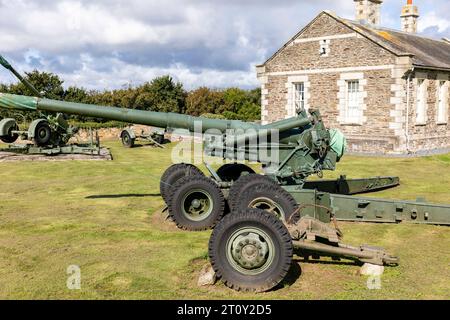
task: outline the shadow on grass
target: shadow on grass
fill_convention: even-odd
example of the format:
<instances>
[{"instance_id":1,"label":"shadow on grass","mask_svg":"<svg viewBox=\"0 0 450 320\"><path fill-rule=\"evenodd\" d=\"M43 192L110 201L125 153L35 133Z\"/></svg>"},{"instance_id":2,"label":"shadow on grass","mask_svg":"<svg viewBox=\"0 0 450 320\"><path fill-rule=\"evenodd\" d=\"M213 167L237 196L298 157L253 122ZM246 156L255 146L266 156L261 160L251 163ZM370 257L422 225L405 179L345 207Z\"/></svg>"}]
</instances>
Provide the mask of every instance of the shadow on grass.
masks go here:
<instances>
[{"instance_id":1,"label":"shadow on grass","mask_svg":"<svg viewBox=\"0 0 450 320\"><path fill-rule=\"evenodd\" d=\"M158 197L162 196L158 193L154 193L156 194L121 194L101 195L93 195L85 197L85 199L107 199L124 198L128 198L135 197L139 198L146 197Z\"/></svg>"},{"instance_id":2,"label":"shadow on grass","mask_svg":"<svg viewBox=\"0 0 450 320\"><path fill-rule=\"evenodd\" d=\"M288 273L282 282L272 289L269 291L276 291L284 288L284 287L293 285L300 277L302 273L301 267L299 263L296 262L298 261L294 261L291 265L290 269L289 269Z\"/></svg>"}]
</instances>

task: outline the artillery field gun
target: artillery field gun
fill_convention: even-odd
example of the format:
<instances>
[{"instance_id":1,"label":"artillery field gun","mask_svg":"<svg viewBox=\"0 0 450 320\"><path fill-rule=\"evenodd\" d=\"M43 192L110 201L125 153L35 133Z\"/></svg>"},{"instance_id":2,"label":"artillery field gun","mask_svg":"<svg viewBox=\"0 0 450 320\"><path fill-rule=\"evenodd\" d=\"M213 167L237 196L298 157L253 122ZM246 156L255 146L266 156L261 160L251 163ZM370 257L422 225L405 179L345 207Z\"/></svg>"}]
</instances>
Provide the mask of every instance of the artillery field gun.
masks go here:
<instances>
[{"instance_id":1,"label":"artillery field gun","mask_svg":"<svg viewBox=\"0 0 450 320\"><path fill-rule=\"evenodd\" d=\"M39 112L40 118L31 122L28 130L19 130L18 122L12 118L5 118L0 121L0 141L10 144L7 149L3 149L3 151L30 154L42 154L46 155L65 154L77 154L100 155L100 145L98 135L93 135L92 130L90 133L90 141L76 144L68 144L70 139L78 133L79 129L68 124L66 115L62 113L57 113L55 115ZM0 55L0 64L4 67L12 72L27 88L31 92L38 97L43 97L43 93L40 93L28 80L24 78L12 67L10 63ZM13 144L19 137L23 140L28 140L34 142L31 144ZM23 109L23 111L35 111L33 110L27 110Z\"/></svg>"},{"instance_id":2,"label":"artillery field gun","mask_svg":"<svg viewBox=\"0 0 450 320\"><path fill-rule=\"evenodd\" d=\"M399 184L398 177L379 177L360 179L347 179L343 176L336 180L307 180L313 175L322 176L323 170L333 170L345 152L345 139L339 131L325 128L318 110L300 110L296 117L265 125L236 121L211 119L170 113L163 113L66 102L36 97L20 96L0 93L0 107L22 111L35 111L81 115L146 125L167 129L181 128L204 135L204 152L208 155L231 160L216 171L208 163L204 164L212 176L206 177L196 166L185 163L174 164L165 171L160 180L160 189L170 216L179 227L186 230L202 230L214 228L209 243L209 255L214 270L226 285L237 290L266 291L278 285L288 273L294 253L306 257L330 256L334 259L346 258L379 265L398 264L398 258L390 255L382 249L368 246L352 247L341 243L342 234L336 226L336 220L370 222L398 223L404 221L416 223L450 225L450 206L430 204L424 202L402 201L357 197L352 195L393 187ZM260 163L265 175L256 174L251 168L236 160L247 160ZM7 141L14 140L15 130L3 130L0 138Z\"/></svg>"},{"instance_id":3,"label":"artillery field gun","mask_svg":"<svg viewBox=\"0 0 450 320\"><path fill-rule=\"evenodd\" d=\"M160 148L165 148L163 144L166 142L165 135L165 130L155 130L149 133L145 133L143 129L138 135L132 128L127 128L121 131L120 138L122 143L124 147L129 148L133 148L137 140L145 142L149 145Z\"/></svg>"}]
</instances>

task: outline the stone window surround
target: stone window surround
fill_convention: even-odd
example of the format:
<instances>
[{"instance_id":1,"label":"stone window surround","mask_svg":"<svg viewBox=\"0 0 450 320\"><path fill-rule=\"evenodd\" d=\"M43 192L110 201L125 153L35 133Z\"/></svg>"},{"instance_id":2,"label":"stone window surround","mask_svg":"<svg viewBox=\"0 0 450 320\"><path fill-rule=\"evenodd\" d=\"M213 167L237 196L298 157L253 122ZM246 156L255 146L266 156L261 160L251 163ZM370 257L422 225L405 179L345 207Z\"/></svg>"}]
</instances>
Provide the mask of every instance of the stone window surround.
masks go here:
<instances>
[{"instance_id":1,"label":"stone window surround","mask_svg":"<svg viewBox=\"0 0 450 320\"><path fill-rule=\"evenodd\" d=\"M414 96L415 94L414 105L414 117L415 125L418 126L423 126L427 124L428 120L428 92L429 80L427 74L428 73L421 72L417 72L413 80ZM417 118L418 88L418 84L419 80L423 80L424 90L424 96L422 97L425 103L424 106L425 110L424 111L424 118L420 120L419 122Z\"/></svg>"},{"instance_id":2,"label":"stone window surround","mask_svg":"<svg viewBox=\"0 0 450 320\"><path fill-rule=\"evenodd\" d=\"M285 119L296 116L295 103L294 98L295 83L304 83L304 90L305 108L307 111L310 107L309 101L310 101L310 85L309 77L305 75L301 76L289 76L287 80L286 85L287 90L286 99L287 103L285 107L286 113Z\"/></svg>"},{"instance_id":3,"label":"stone window surround","mask_svg":"<svg viewBox=\"0 0 450 320\"><path fill-rule=\"evenodd\" d=\"M337 119L341 125L362 125L367 122L367 118L364 114L364 111L367 110L367 106L365 103L365 98L367 98L367 91L364 90L367 85L367 79L364 78L364 73L360 72L354 72L352 73L341 73L340 79L337 82L338 88L339 88L337 96L339 102L338 105L339 115ZM359 83L359 105L361 109L361 116L357 119L349 119L347 116L347 82L353 80L357 80Z\"/></svg>"},{"instance_id":4,"label":"stone window surround","mask_svg":"<svg viewBox=\"0 0 450 320\"><path fill-rule=\"evenodd\" d=\"M267 116L268 118L268 108L267 110L268 104L268 90L266 86L267 85L269 81L268 76L257 77L261 84L261 123L264 125L268 123Z\"/></svg>"},{"instance_id":5,"label":"stone window surround","mask_svg":"<svg viewBox=\"0 0 450 320\"><path fill-rule=\"evenodd\" d=\"M450 95L449 96L450 88L450 76L446 74L438 74L436 81L436 124L441 125L446 125L448 122L449 113L449 109ZM438 118L439 112L439 86L441 81L445 81L444 88L445 89L447 94L445 98L446 98L446 104L443 105L447 108L446 109L445 114L446 116L444 121L440 121L439 116Z\"/></svg>"}]
</instances>

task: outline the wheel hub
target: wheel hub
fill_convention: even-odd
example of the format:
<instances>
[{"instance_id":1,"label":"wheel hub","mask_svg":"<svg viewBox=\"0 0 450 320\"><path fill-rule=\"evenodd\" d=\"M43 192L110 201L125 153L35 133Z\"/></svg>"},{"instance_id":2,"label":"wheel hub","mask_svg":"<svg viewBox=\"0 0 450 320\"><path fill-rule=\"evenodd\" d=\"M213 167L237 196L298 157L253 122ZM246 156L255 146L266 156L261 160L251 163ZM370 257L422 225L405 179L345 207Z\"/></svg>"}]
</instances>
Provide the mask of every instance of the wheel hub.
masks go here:
<instances>
[{"instance_id":1,"label":"wheel hub","mask_svg":"<svg viewBox=\"0 0 450 320\"><path fill-rule=\"evenodd\" d=\"M40 129L39 132L39 137L42 138L46 137L47 134L45 129Z\"/></svg>"},{"instance_id":2,"label":"wheel hub","mask_svg":"<svg viewBox=\"0 0 450 320\"><path fill-rule=\"evenodd\" d=\"M259 235L255 233L249 233L246 235L240 235L233 241L232 246L232 255L237 264L242 267L246 269L255 269L260 267L264 265L267 261L267 254L269 250L267 243L261 240Z\"/></svg>"},{"instance_id":3,"label":"wheel hub","mask_svg":"<svg viewBox=\"0 0 450 320\"><path fill-rule=\"evenodd\" d=\"M182 208L184 216L193 221L200 221L208 217L211 213L213 209L213 202L211 196L204 190L197 189L189 192L183 199L182 204Z\"/></svg>"}]
</instances>

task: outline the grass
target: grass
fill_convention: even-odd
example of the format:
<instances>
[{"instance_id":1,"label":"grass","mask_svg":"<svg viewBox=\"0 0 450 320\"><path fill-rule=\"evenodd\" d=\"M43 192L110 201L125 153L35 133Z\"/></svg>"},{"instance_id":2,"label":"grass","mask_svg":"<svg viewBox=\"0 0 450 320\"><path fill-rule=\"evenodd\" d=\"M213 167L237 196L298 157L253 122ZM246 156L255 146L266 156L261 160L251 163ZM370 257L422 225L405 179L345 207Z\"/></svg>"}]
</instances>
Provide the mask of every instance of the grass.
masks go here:
<instances>
[{"instance_id":1,"label":"grass","mask_svg":"<svg viewBox=\"0 0 450 320\"><path fill-rule=\"evenodd\" d=\"M116 141L107 143L114 156L114 161L30 162L0 163L0 299L7 299L176 299L428 299L450 299L450 229L446 227L405 224L395 225L351 223L341 223L346 243L358 245L364 243L383 246L401 258L400 266L387 268L381 280L382 290L368 290L366 284L367 278L358 275L359 267L352 263L336 263L325 259L320 262L304 262L297 259L287 280L277 290L257 295L232 291L220 283L208 288L199 288L196 284L198 272L207 261L207 247L210 231L196 233L180 231L164 221L156 210L164 204L159 194L159 177L170 162L170 150L146 148L123 149ZM434 202L450 203L450 155L420 158L402 158L344 157L336 172L328 173L327 178L345 173L351 178L378 175L400 175L402 183L401 187L376 193L376 197L411 199L421 195ZM81 290L68 290L66 286L68 265L78 265L81 269Z\"/></svg>"}]
</instances>

